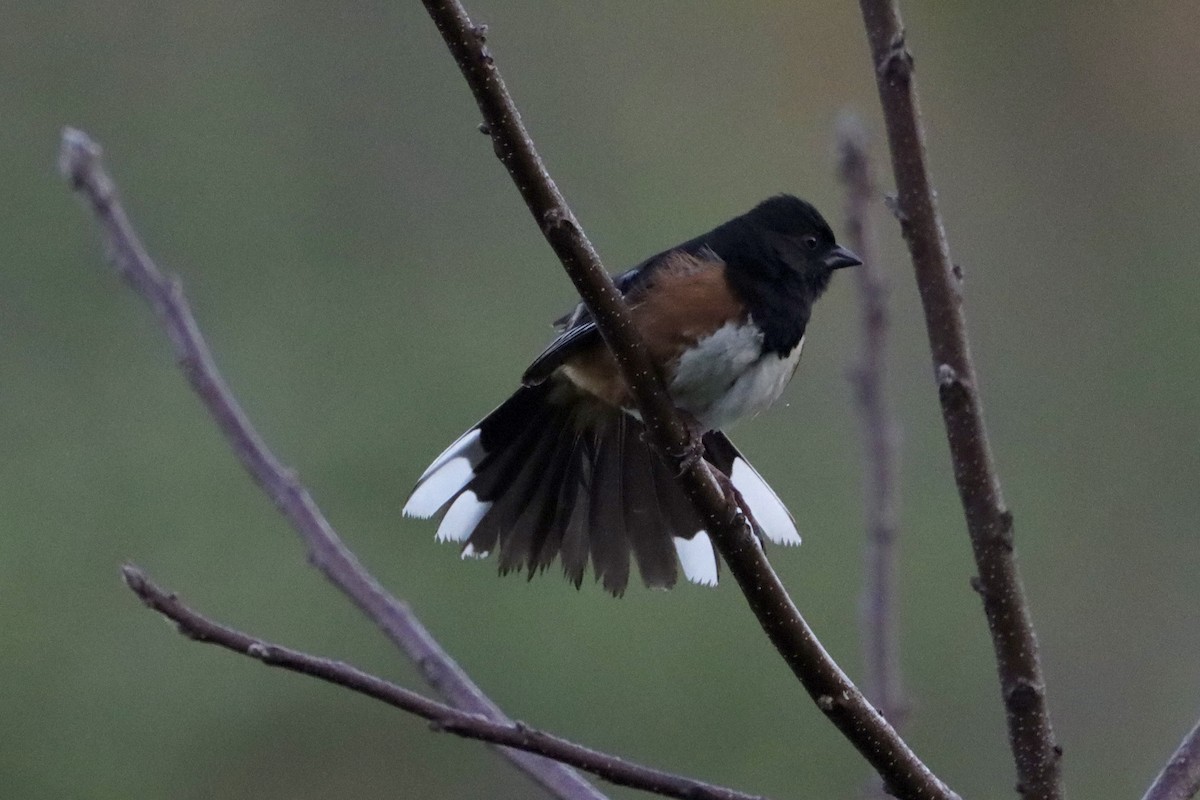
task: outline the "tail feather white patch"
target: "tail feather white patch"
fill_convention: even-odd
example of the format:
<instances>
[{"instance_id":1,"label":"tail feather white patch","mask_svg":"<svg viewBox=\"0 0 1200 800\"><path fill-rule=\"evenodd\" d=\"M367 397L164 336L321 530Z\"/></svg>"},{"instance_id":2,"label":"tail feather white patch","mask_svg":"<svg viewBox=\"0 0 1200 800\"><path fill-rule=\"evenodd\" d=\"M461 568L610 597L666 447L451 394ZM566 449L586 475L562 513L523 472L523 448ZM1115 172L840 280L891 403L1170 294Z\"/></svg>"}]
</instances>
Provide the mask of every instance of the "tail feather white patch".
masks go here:
<instances>
[{"instance_id":1,"label":"tail feather white patch","mask_svg":"<svg viewBox=\"0 0 1200 800\"><path fill-rule=\"evenodd\" d=\"M705 531L700 530L690 540L679 537L673 537L675 547L680 564L687 579L695 583L714 587L717 583L717 569L716 556L709 537Z\"/></svg>"},{"instance_id":2,"label":"tail feather white patch","mask_svg":"<svg viewBox=\"0 0 1200 800\"><path fill-rule=\"evenodd\" d=\"M483 454L482 447L480 443L481 432L479 428L473 428L462 435L449 446L429 465L420 478L418 483L424 482L426 478L450 460L456 457L465 457L474 462Z\"/></svg>"},{"instance_id":3,"label":"tail feather white patch","mask_svg":"<svg viewBox=\"0 0 1200 800\"><path fill-rule=\"evenodd\" d=\"M492 502L481 502L473 491L466 491L461 494L448 509L437 530L436 540L459 542L467 540L480 521L490 508Z\"/></svg>"},{"instance_id":4,"label":"tail feather white patch","mask_svg":"<svg viewBox=\"0 0 1200 800\"><path fill-rule=\"evenodd\" d=\"M480 440L480 430L473 429L462 436L443 452L425 471L403 509L402 514L409 517L426 518L434 516L443 506L466 486L474 475L474 468L482 459L484 453Z\"/></svg>"},{"instance_id":5,"label":"tail feather white patch","mask_svg":"<svg viewBox=\"0 0 1200 800\"><path fill-rule=\"evenodd\" d=\"M776 494L748 462L739 457L734 460L730 476L733 485L742 495L767 538L774 543L788 545L800 545L801 538L791 515Z\"/></svg>"}]
</instances>

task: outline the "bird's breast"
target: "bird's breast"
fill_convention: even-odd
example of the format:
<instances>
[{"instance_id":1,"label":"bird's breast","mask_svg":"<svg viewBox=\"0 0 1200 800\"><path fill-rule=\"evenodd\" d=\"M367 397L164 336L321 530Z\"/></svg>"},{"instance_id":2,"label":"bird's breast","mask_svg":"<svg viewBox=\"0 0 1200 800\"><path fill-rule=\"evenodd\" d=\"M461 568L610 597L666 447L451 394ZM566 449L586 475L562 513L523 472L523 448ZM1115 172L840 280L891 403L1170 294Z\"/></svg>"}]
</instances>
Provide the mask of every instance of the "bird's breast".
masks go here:
<instances>
[{"instance_id":1,"label":"bird's breast","mask_svg":"<svg viewBox=\"0 0 1200 800\"><path fill-rule=\"evenodd\" d=\"M711 429L721 429L738 418L759 413L777 400L796 369L803 343L802 336L791 349L782 352L777 344L772 345L743 302L731 291L722 262L702 262L680 254L660 267L652 284L632 299L631 315L652 359L660 368L674 403ZM608 405L632 413L633 400L613 358L601 341L572 355L561 367L561 373L571 384Z\"/></svg>"},{"instance_id":2,"label":"bird's breast","mask_svg":"<svg viewBox=\"0 0 1200 800\"><path fill-rule=\"evenodd\" d=\"M752 319L729 322L683 351L668 371L669 390L676 404L693 415L708 428L720 430L739 418L760 413L776 401L795 372L803 346L803 337L787 354L765 353L763 347L764 335Z\"/></svg>"}]
</instances>

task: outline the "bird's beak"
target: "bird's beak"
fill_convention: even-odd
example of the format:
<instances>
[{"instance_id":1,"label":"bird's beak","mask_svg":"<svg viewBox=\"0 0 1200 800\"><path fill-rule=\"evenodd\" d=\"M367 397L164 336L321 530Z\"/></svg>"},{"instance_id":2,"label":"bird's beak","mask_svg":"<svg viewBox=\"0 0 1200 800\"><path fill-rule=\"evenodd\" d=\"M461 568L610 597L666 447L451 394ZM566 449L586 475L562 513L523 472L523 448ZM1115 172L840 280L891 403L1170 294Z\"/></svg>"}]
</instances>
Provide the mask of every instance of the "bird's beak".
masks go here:
<instances>
[{"instance_id":1,"label":"bird's beak","mask_svg":"<svg viewBox=\"0 0 1200 800\"><path fill-rule=\"evenodd\" d=\"M862 264L861 259L851 251L841 246L836 246L829 251L823 260L824 265L829 269L833 270L845 267L857 266Z\"/></svg>"}]
</instances>

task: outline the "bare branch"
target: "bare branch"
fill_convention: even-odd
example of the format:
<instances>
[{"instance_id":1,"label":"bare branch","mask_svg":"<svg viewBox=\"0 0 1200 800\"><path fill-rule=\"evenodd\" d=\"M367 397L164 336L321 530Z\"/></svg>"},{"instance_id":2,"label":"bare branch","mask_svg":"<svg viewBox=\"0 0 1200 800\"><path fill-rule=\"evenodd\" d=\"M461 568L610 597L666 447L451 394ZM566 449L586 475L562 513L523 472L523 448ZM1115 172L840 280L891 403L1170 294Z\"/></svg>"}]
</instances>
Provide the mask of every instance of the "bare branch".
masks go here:
<instances>
[{"instance_id":1,"label":"bare branch","mask_svg":"<svg viewBox=\"0 0 1200 800\"><path fill-rule=\"evenodd\" d=\"M109 259L122 277L150 304L173 345L178 364L247 471L296 530L308 549L308 559L414 662L434 689L457 708L506 724L510 721L440 646L407 605L388 593L362 566L332 528L293 471L281 464L256 432L217 369L177 279L162 274L147 253L119 201L115 185L101 165L101 148L82 131L67 128L63 131L59 166L65 180L88 202L100 227ZM570 768L521 751L501 749L500 753L555 796L567 800L603 800L604 796Z\"/></svg>"},{"instance_id":2,"label":"bare branch","mask_svg":"<svg viewBox=\"0 0 1200 800\"><path fill-rule=\"evenodd\" d=\"M344 663L314 656L263 641L205 618L156 585L137 566L125 565L122 571L125 582L144 604L176 623L181 634L198 642L213 644L256 659L267 665L307 675L351 690L428 720L434 730L522 750L577 767L615 784L684 800L763 800L758 797L640 766L513 721L498 721L440 703Z\"/></svg>"},{"instance_id":3,"label":"bare branch","mask_svg":"<svg viewBox=\"0 0 1200 800\"><path fill-rule=\"evenodd\" d=\"M689 459L687 453L695 451L619 295L592 246L544 166L485 43L485 29L473 24L458 0L422 0L473 93L496 152L591 313L621 368L656 447L679 469L681 485L706 522L706 528L745 595L760 625L818 706L879 773L891 792L903 798L949 798L955 796L919 759L829 657L793 603L734 502L727 498L701 459Z\"/></svg>"},{"instance_id":4,"label":"bare branch","mask_svg":"<svg viewBox=\"0 0 1200 800\"><path fill-rule=\"evenodd\" d=\"M982 597L997 663L1010 743L1018 775L1018 792L1030 800L1060 800L1063 796L1061 753L1052 730L1035 632L1013 552L1013 519L1004 502L983 418L977 379L968 342L960 289L961 273L952 263L927 164L925 143L913 76L913 58L907 46L897 0L860 0L888 135L897 192L897 216L913 262L925 315L939 397L956 481L979 574L973 583Z\"/></svg>"},{"instance_id":5,"label":"bare branch","mask_svg":"<svg viewBox=\"0 0 1200 800\"><path fill-rule=\"evenodd\" d=\"M1200 721L1196 726L1188 733L1143 797L1143 800L1190 800L1200 792Z\"/></svg>"},{"instance_id":6,"label":"bare branch","mask_svg":"<svg viewBox=\"0 0 1200 800\"><path fill-rule=\"evenodd\" d=\"M367 573L341 541L292 472L281 466L258 436L220 376L176 280L164 277L145 251L118 201L114 184L99 164L100 148L80 131L65 130L60 165L72 188L85 194L104 230L109 253L119 272L152 306L170 335L181 366L248 470L294 526L310 548L310 560L416 661L433 687L460 707L452 708L344 665L271 645L206 620L151 583L140 570L128 565L122 572L128 585L147 605L179 623L181 632L193 639L219 644L267 663L337 683L432 721L435 728L494 744L559 797L604 797L565 765L577 766L614 783L673 797L719 800L753 800L753 796L627 762L509 720L465 675L404 604L392 597Z\"/></svg>"},{"instance_id":7,"label":"bare branch","mask_svg":"<svg viewBox=\"0 0 1200 800\"><path fill-rule=\"evenodd\" d=\"M846 189L845 213L849 244L864 262L856 271L863 332L861 359L850 375L858 407L864 447L864 498L867 535L864 550L864 586L861 606L862 644L865 666L864 691L894 727L901 731L909 707L902 689L898 635L896 585L899 528L897 517L898 493L897 487L898 427L886 400L886 348L889 325L887 303L888 287L876 255L871 208L877 192L868 151L866 131L857 119L847 115L840 120L837 130L839 176Z\"/></svg>"}]
</instances>

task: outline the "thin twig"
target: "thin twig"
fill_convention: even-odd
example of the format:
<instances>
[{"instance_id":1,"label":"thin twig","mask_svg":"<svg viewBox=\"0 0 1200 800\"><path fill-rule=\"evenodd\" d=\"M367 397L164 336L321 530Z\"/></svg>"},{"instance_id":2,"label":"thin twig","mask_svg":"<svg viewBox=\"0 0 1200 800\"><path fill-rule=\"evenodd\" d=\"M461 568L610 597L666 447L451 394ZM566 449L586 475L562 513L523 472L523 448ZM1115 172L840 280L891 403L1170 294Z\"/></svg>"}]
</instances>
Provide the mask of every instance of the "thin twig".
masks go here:
<instances>
[{"instance_id":1,"label":"thin twig","mask_svg":"<svg viewBox=\"0 0 1200 800\"><path fill-rule=\"evenodd\" d=\"M505 724L508 720L501 710L492 702L441 647L408 606L387 592L363 567L332 528L293 471L282 465L258 435L217 369L177 279L162 274L147 253L119 201L115 185L101 165L101 148L83 132L69 128L63 130L59 166L65 181L87 201L101 229L108 256L118 273L150 304L173 345L178 364L249 474L296 530L307 547L309 561L333 583L417 665L430 685L455 707ZM604 796L569 767L519 751L503 749L499 752L555 796L567 800L603 800Z\"/></svg>"},{"instance_id":2,"label":"thin twig","mask_svg":"<svg viewBox=\"0 0 1200 800\"><path fill-rule=\"evenodd\" d=\"M758 797L637 765L514 721L498 721L440 703L344 663L314 656L263 641L210 620L189 608L174 595L158 587L137 566L125 565L122 571L125 582L144 604L176 623L181 634L198 642L213 644L256 659L267 665L311 676L373 698L430 721L432 729L529 752L585 770L612 783L684 800L763 800Z\"/></svg>"},{"instance_id":3,"label":"thin twig","mask_svg":"<svg viewBox=\"0 0 1200 800\"><path fill-rule=\"evenodd\" d=\"M845 212L849 244L864 262L856 272L861 312L862 346L859 363L850 372L862 429L864 456L864 499L867 534L864 550L864 585L861 606L862 644L865 666L864 691L894 727L901 731L909 708L902 689L897 618L896 579L898 559L897 469L898 427L886 399L886 349L888 333L887 283L876 255L871 208L877 196L864 127L855 117L844 116L837 127L838 174L846 189Z\"/></svg>"},{"instance_id":4,"label":"thin twig","mask_svg":"<svg viewBox=\"0 0 1200 800\"><path fill-rule=\"evenodd\" d=\"M1142 800L1190 800L1200 792L1200 721L1194 728L1187 734L1144 796Z\"/></svg>"},{"instance_id":5,"label":"thin twig","mask_svg":"<svg viewBox=\"0 0 1200 800\"><path fill-rule=\"evenodd\" d=\"M1047 705L1045 686L1033 624L1013 552L1013 519L1005 504L984 423L976 373L971 356L962 306L961 271L952 263L927 164L924 134L913 76L913 58L907 46L897 0L860 0L886 126L897 190L897 216L913 262L925 316L939 396L956 482L979 575L972 583L981 596L995 652L1010 741L1018 778L1017 791L1029 800L1061 800L1064 794L1061 770L1061 750L1056 743Z\"/></svg>"},{"instance_id":6,"label":"thin twig","mask_svg":"<svg viewBox=\"0 0 1200 800\"><path fill-rule=\"evenodd\" d=\"M486 29L473 24L458 0L422 0L473 93L496 152L591 313L619 364L657 449L678 468L682 487L706 522L706 528L745 595L760 625L818 706L879 773L891 792L905 798L948 798L956 796L917 757L824 650L790 598L734 502L726 497L702 461L686 457L695 449L668 396L621 299L597 255L542 162L486 46Z\"/></svg>"}]
</instances>

